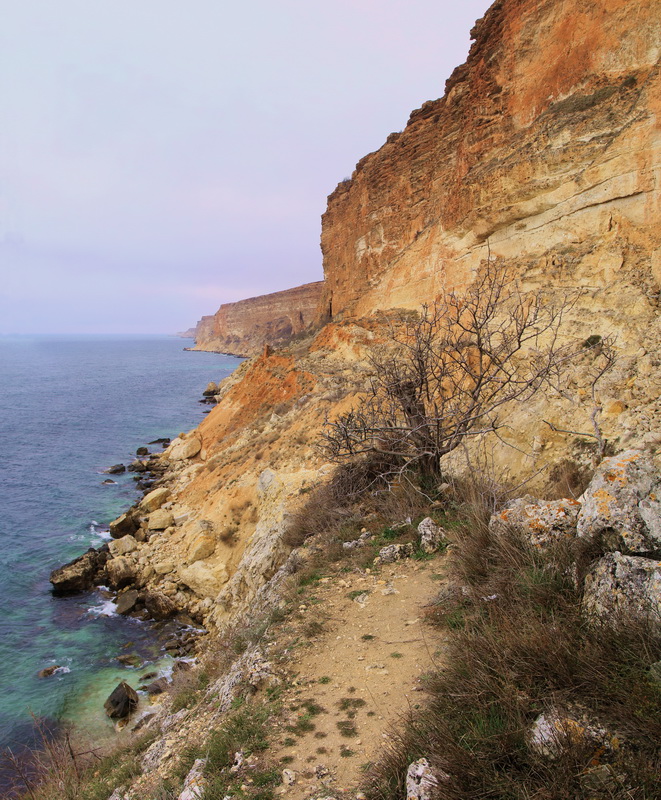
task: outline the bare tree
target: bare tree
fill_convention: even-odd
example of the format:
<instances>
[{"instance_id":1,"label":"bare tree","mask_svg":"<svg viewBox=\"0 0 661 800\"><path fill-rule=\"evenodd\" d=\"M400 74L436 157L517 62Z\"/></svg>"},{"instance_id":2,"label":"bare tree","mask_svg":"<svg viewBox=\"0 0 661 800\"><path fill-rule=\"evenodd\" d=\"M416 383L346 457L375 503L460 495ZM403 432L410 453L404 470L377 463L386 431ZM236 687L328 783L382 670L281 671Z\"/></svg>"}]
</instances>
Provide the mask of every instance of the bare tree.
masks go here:
<instances>
[{"instance_id":1,"label":"bare tree","mask_svg":"<svg viewBox=\"0 0 661 800\"><path fill-rule=\"evenodd\" d=\"M596 451L594 455L594 467L602 460L608 448L608 442L605 438L600 426L602 407L599 395L598 385L607 373L613 369L617 361L616 340L614 336L607 336L593 335L584 341L582 346L587 363L584 367L583 383L588 387L590 410L589 418L593 433L560 428L547 420L543 421L555 432L563 433L595 439L596 444ZM575 406L581 405L577 398L564 386L562 373L559 371L549 379L556 392Z\"/></svg>"},{"instance_id":2,"label":"bare tree","mask_svg":"<svg viewBox=\"0 0 661 800\"><path fill-rule=\"evenodd\" d=\"M416 466L425 477L435 478L440 476L440 459L469 438L496 431L502 425L498 415L509 402L530 400L576 351L560 342L559 333L564 315L577 297L566 295L554 303L544 291L524 293L508 271L499 268L496 262L488 262L484 272L466 292L449 291L443 299L404 320L398 328L392 327L388 344L372 352L370 387L353 410L326 424L323 434L323 449L330 460L341 461L375 453L389 458L393 471Z\"/></svg>"}]
</instances>

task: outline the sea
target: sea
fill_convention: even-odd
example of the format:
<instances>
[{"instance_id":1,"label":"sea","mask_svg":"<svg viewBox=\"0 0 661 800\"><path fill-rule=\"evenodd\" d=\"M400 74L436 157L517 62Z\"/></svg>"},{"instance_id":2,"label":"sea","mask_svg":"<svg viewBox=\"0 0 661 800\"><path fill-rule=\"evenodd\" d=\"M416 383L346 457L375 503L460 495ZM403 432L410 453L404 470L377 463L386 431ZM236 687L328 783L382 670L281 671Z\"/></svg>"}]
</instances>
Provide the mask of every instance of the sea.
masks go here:
<instances>
[{"instance_id":1,"label":"sea","mask_svg":"<svg viewBox=\"0 0 661 800\"><path fill-rule=\"evenodd\" d=\"M225 378L241 361L221 354L184 351L187 340L172 336L0 336L0 675L0 752L9 748L14 752L34 743L36 728L51 730L64 722L91 726L93 737L113 731L103 712L103 701L118 682L124 680L135 686L146 671L167 672L168 662L152 624L116 615L113 604L98 591L61 598L52 595L48 578L51 570L109 539L108 523L139 499L133 473L105 475L108 466L133 461L137 447L197 426L210 406L199 403L207 383ZM137 655L138 666L122 666L116 659L122 652ZM41 669L56 665L60 668L49 678L38 678ZM150 452L162 452L162 444L149 445Z\"/></svg>"}]
</instances>

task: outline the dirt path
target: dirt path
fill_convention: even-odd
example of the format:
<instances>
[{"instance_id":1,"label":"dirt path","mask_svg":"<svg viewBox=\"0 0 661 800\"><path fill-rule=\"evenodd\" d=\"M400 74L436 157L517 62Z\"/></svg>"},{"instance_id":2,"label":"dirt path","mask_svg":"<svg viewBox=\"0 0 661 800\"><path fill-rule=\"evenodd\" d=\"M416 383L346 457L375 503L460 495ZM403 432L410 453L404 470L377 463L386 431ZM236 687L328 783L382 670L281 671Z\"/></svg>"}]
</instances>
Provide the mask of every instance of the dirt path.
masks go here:
<instances>
[{"instance_id":1,"label":"dirt path","mask_svg":"<svg viewBox=\"0 0 661 800\"><path fill-rule=\"evenodd\" d=\"M423 699L421 678L434 666L438 666L441 636L424 621L424 606L438 593L443 576L444 555L427 562L404 561L382 567L378 573L355 574L324 579L304 597L299 608L304 617L325 619L323 631L312 640L311 646L293 656L299 674L283 694L284 706L290 711L272 756L293 774L294 784L281 786L276 791L292 800L340 794L356 796L356 787L366 764L376 759L389 735L388 731L409 708L415 708Z\"/></svg>"}]
</instances>

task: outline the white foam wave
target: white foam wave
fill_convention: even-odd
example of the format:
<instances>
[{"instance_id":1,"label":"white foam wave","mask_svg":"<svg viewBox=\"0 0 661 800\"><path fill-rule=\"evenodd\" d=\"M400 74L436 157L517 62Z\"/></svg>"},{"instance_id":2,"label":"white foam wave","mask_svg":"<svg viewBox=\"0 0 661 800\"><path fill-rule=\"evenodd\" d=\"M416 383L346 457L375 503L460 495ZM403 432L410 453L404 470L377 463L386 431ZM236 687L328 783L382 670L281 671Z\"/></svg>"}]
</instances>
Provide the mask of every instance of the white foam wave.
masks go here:
<instances>
[{"instance_id":1,"label":"white foam wave","mask_svg":"<svg viewBox=\"0 0 661 800\"><path fill-rule=\"evenodd\" d=\"M104 600L97 606L90 607L87 613L97 617L106 617L117 616L117 608L116 603L112 600Z\"/></svg>"}]
</instances>

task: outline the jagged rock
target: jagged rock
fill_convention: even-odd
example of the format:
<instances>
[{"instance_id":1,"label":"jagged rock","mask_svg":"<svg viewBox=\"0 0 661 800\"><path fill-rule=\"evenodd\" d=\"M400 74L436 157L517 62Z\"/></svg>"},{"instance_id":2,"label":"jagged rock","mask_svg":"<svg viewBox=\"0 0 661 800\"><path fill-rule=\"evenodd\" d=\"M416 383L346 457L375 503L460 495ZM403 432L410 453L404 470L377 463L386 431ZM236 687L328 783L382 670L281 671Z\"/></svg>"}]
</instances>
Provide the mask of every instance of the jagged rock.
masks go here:
<instances>
[{"instance_id":1,"label":"jagged rock","mask_svg":"<svg viewBox=\"0 0 661 800\"><path fill-rule=\"evenodd\" d=\"M407 800L431 800L438 785L438 779L432 770L430 765L426 758L421 758L410 765L407 771L406 780L406 788Z\"/></svg>"},{"instance_id":2,"label":"jagged rock","mask_svg":"<svg viewBox=\"0 0 661 800\"><path fill-rule=\"evenodd\" d=\"M50 576L50 580L55 594L65 594L88 590L94 585L95 577L104 566L108 557L106 552L100 552L91 547L86 553L52 572Z\"/></svg>"},{"instance_id":3,"label":"jagged rock","mask_svg":"<svg viewBox=\"0 0 661 800\"><path fill-rule=\"evenodd\" d=\"M611 550L617 550L626 554L661 554L661 481L649 456L638 450L628 450L614 457L603 460L583 496L583 503L578 519L578 536L594 539L599 537L602 545Z\"/></svg>"},{"instance_id":4,"label":"jagged rock","mask_svg":"<svg viewBox=\"0 0 661 800\"><path fill-rule=\"evenodd\" d=\"M204 769L206 765L206 759L196 759L185 780L183 790L177 800L199 800L203 797L207 783L204 777Z\"/></svg>"},{"instance_id":5,"label":"jagged rock","mask_svg":"<svg viewBox=\"0 0 661 800\"><path fill-rule=\"evenodd\" d=\"M424 553L431 554L437 552L444 540L445 536L443 529L434 522L430 517L427 517L418 524L418 533L420 536L420 546Z\"/></svg>"},{"instance_id":6,"label":"jagged rock","mask_svg":"<svg viewBox=\"0 0 661 800\"><path fill-rule=\"evenodd\" d=\"M203 393L203 396L207 397L215 395L218 391L218 386L214 381L210 381L207 386Z\"/></svg>"},{"instance_id":7,"label":"jagged rock","mask_svg":"<svg viewBox=\"0 0 661 800\"><path fill-rule=\"evenodd\" d=\"M114 556L120 556L134 551L138 548L138 544L135 538L132 535L128 534L121 538L109 542L109 547L110 553Z\"/></svg>"},{"instance_id":8,"label":"jagged rock","mask_svg":"<svg viewBox=\"0 0 661 800\"><path fill-rule=\"evenodd\" d=\"M114 539L118 539L124 536L135 534L140 524L132 510L130 510L109 523L110 534Z\"/></svg>"},{"instance_id":9,"label":"jagged rock","mask_svg":"<svg viewBox=\"0 0 661 800\"><path fill-rule=\"evenodd\" d=\"M589 617L606 622L620 621L625 623L627 618L634 619L649 619L661 624L661 561L614 552L608 554L597 561L585 578L583 606Z\"/></svg>"},{"instance_id":10,"label":"jagged rock","mask_svg":"<svg viewBox=\"0 0 661 800\"><path fill-rule=\"evenodd\" d=\"M150 530L164 530L174 524L174 519L171 513L163 509L159 509L154 511L148 516L147 527Z\"/></svg>"},{"instance_id":11,"label":"jagged rock","mask_svg":"<svg viewBox=\"0 0 661 800\"><path fill-rule=\"evenodd\" d=\"M139 504L140 510L147 513L155 511L161 507L168 499L170 495L170 490L166 487L162 487L155 489L143 497Z\"/></svg>"},{"instance_id":12,"label":"jagged rock","mask_svg":"<svg viewBox=\"0 0 661 800\"><path fill-rule=\"evenodd\" d=\"M147 465L143 460L137 459L129 464L127 468L129 472L134 472L141 473L147 471Z\"/></svg>"},{"instance_id":13,"label":"jagged rock","mask_svg":"<svg viewBox=\"0 0 661 800\"><path fill-rule=\"evenodd\" d=\"M527 743L531 750L537 754L552 760L559 758L564 752L573 747L591 745L604 751L612 751L618 749L620 745L619 739L596 721L590 719L584 714L556 709L552 709L538 716L527 735Z\"/></svg>"},{"instance_id":14,"label":"jagged rock","mask_svg":"<svg viewBox=\"0 0 661 800\"><path fill-rule=\"evenodd\" d=\"M378 557L375 560L374 564L391 563L412 556L414 551L414 546L411 542L404 544L392 544L380 549Z\"/></svg>"},{"instance_id":15,"label":"jagged rock","mask_svg":"<svg viewBox=\"0 0 661 800\"><path fill-rule=\"evenodd\" d=\"M575 538L578 514L581 508L581 503L573 499L564 499L552 501L542 500L527 496L510 501L501 511L492 515L489 524L489 531L499 536L509 529L515 529L521 532L534 547L543 548L564 539Z\"/></svg>"},{"instance_id":16,"label":"jagged rock","mask_svg":"<svg viewBox=\"0 0 661 800\"><path fill-rule=\"evenodd\" d=\"M170 461L177 461L189 459L195 456L200 452L202 445L201 440L196 436L190 436L184 439L179 437L173 441L166 455Z\"/></svg>"},{"instance_id":17,"label":"jagged rock","mask_svg":"<svg viewBox=\"0 0 661 800\"><path fill-rule=\"evenodd\" d=\"M139 597L139 594L137 590L132 589L127 591L120 595L118 597L116 601L116 610L118 614L125 615L135 608L137 602Z\"/></svg>"},{"instance_id":18,"label":"jagged rock","mask_svg":"<svg viewBox=\"0 0 661 800\"><path fill-rule=\"evenodd\" d=\"M135 566L125 556L119 556L109 560L106 564L106 570L109 582L112 587L116 589L121 589L134 583L137 575Z\"/></svg>"},{"instance_id":19,"label":"jagged rock","mask_svg":"<svg viewBox=\"0 0 661 800\"><path fill-rule=\"evenodd\" d=\"M105 702L104 707L108 716L114 719L122 719L126 717L137 707L139 700L138 696L134 689L128 685L125 681L122 681L113 691Z\"/></svg>"},{"instance_id":20,"label":"jagged rock","mask_svg":"<svg viewBox=\"0 0 661 800\"><path fill-rule=\"evenodd\" d=\"M167 618L173 615L178 610L175 604L170 598L159 592L147 592L144 596L143 601L146 608L151 617L158 620Z\"/></svg>"},{"instance_id":21,"label":"jagged rock","mask_svg":"<svg viewBox=\"0 0 661 800\"><path fill-rule=\"evenodd\" d=\"M149 455L149 451L147 447L143 446L137 448L136 453L137 456L144 456Z\"/></svg>"},{"instance_id":22,"label":"jagged rock","mask_svg":"<svg viewBox=\"0 0 661 800\"><path fill-rule=\"evenodd\" d=\"M104 470L105 474L118 474L125 473L126 469L125 465L121 464L117 464L108 468L108 469Z\"/></svg>"}]
</instances>

